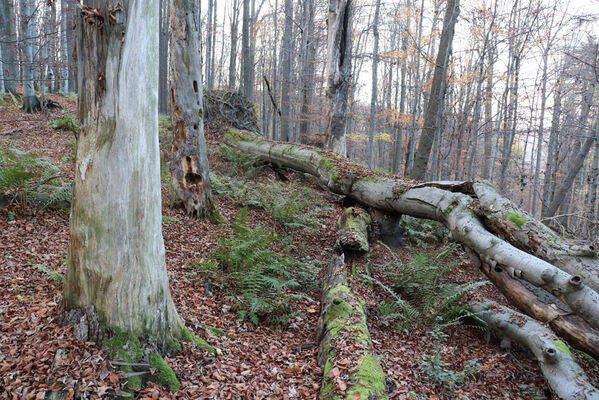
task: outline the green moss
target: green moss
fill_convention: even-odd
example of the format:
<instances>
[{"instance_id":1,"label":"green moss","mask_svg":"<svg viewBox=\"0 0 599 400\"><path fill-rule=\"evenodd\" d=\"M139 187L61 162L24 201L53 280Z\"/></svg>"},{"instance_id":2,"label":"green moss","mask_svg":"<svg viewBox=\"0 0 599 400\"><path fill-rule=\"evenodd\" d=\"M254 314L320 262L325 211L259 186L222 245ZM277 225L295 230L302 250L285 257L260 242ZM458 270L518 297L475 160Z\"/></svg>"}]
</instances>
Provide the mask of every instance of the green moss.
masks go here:
<instances>
[{"instance_id":1,"label":"green moss","mask_svg":"<svg viewBox=\"0 0 599 400\"><path fill-rule=\"evenodd\" d=\"M175 374L173 370L165 361L159 353L155 352L149 356L149 363L151 367L156 369L156 375L158 383L164 386L168 386L169 390L173 393L177 392L180 388L180 383Z\"/></svg>"},{"instance_id":2,"label":"green moss","mask_svg":"<svg viewBox=\"0 0 599 400\"><path fill-rule=\"evenodd\" d=\"M164 347L167 354L168 353L176 353L182 350L182 346L178 340L171 336L166 340L166 342Z\"/></svg>"},{"instance_id":3,"label":"green moss","mask_svg":"<svg viewBox=\"0 0 599 400\"><path fill-rule=\"evenodd\" d=\"M557 349L561 352L572 355L572 354L569 348L563 341L556 339L557 340L553 340L552 342Z\"/></svg>"},{"instance_id":4,"label":"green moss","mask_svg":"<svg viewBox=\"0 0 599 400\"><path fill-rule=\"evenodd\" d=\"M361 181L376 182L379 180L375 177L363 175L359 175L355 180L356 182Z\"/></svg>"},{"instance_id":5,"label":"green moss","mask_svg":"<svg viewBox=\"0 0 599 400\"><path fill-rule=\"evenodd\" d=\"M506 218L515 224L520 228L521 227L527 222L527 218L521 214L517 211L513 210L506 212Z\"/></svg>"},{"instance_id":6,"label":"green moss","mask_svg":"<svg viewBox=\"0 0 599 400\"><path fill-rule=\"evenodd\" d=\"M385 375L377 359L371 355L363 356L356 372L351 375L355 384L353 384L345 397L352 400L355 393L360 393L360 399L367 400L373 398L371 395L374 393L378 394L380 399L387 398L385 394L386 386Z\"/></svg>"},{"instance_id":7,"label":"green moss","mask_svg":"<svg viewBox=\"0 0 599 400\"><path fill-rule=\"evenodd\" d=\"M132 335L130 335L115 327L112 337L103 341L103 345L107 348L111 358L127 363L134 363L140 360L144 355L141 345L138 338ZM141 376L132 376L127 378L128 385L133 388L141 388L142 382ZM132 366L128 365L124 365L119 368L125 372L133 372Z\"/></svg>"},{"instance_id":8,"label":"green moss","mask_svg":"<svg viewBox=\"0 0 599 400\"><path fill-rule=\"evenodd\" d=\"M214 354L218 354L215 348L202 339L193 334L190 330L185 327L181 327L181 337L184 341L192 343L199 347L203 348L209 352Z\"/></svg>"},{"instance_id":9,"label":"green moss","mask_svg":"<svg viewBox=\"0 0 599 400\"><path fill-rule=\"evenodd\" d=\"M224 134L225 138L233 142L244 141L251 141L257 138L257 137L258 136L248 132L242 132L236 129L231 128L226 132Z\"/></svg>"},{"instance_id":10,"label":"green moss","mask_svg":"<svg viewBox=\"0 0 599 400\"><path fill-rule=\"evenodd\" d=\"M202 328L206 329L208 330L214 334L220 336L224 336L229 337L231 336L224 331L224 330L205 324L201 324Z\"/></svg>"},{"instance_id":11,"label":"green moss","mask_svg":"<svg viewBox=\"0 0 599 400\"><path fill-rule=\"evenodd\" d=\"M408 189L408 188L401 187L393 191L394 196L399 197L403 195Z\"/></svg>"}]
</instances>

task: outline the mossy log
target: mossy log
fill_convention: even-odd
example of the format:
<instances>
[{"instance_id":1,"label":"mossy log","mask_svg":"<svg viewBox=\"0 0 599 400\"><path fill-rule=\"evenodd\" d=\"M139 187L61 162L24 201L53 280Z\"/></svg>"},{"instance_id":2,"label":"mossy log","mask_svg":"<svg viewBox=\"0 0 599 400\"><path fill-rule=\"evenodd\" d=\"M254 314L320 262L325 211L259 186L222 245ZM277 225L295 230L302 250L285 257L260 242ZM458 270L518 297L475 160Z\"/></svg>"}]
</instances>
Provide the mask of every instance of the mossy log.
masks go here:
<instances>
[{"instance_id":1,"label":"mossy log","mask_svg":"<svg viewBox=\"0 0 599 400\"><path fill-rule=\"evenodd\" d=\"M348 207L339 218L337 224L337 237L335 247L342 253L359 255L366 254L370 251L369 238L369 234L371 230L372 219L366 211L355 207Z\"/></svg>"},{"instance_id":2,"label":"mossy log","mask_svg":"<svg viewBox=\"0 0 599 400\"><path fill-rule=\"evenodd\" d=\"M482 193L481 184L469 182L440 182L416 183L381 174L363 173L364 168L340 156L307 146L272 142L253 134L231 130L224 135L225 141L239 150L277 164L312 174L323 184L336 193L343 194L363 205L394 215L406 214L415 217L435 220L444 224L450 231L453 239L472 249L483 262L493 267L498 265L509 273L547 291L557 297L594 328L599 330L599 294L588 284L590 276L578 274L575 265L568 272L498 237L503 232L494 230L495 224L489 224L475 192ZM514 208L510 210L525 215ZM523 219L517 218L519 224Z\"/></svg>"},{"instance_id":3,"label":"mossy log","mask_svg":"<svg viewBox=\"0 0 599 400\"><path fill-rule=\"evenodd\" d=\"M585 373L576 362L566 344L559 340L550 330L528 316L515 312L493 302L486 304L477 304L470 309L476 316L485 322L491 331L503 340L508 339L518 342L529 349L534 354L549 385L560 398L566 400L588 399L599 400L599 391L593 387Z\"/></svg>"},{"instance_id":4,"label":"mossy log","mask_svg":"<svg viewBox=\"0 0 599 400\"><path fill-rule=\"evenodd\" d=\"M380 364L373 351L373 344L367 326L364 302L353 294L349 286L343 254L341 257L334 255L325 272L321 301L321 312L319 320L317 337L319 345L318 360L319 365L324 371L320 395L320 399L326 400L335 399L387 399L387 394L385 376Z\"/></svg>"}]
</instances>

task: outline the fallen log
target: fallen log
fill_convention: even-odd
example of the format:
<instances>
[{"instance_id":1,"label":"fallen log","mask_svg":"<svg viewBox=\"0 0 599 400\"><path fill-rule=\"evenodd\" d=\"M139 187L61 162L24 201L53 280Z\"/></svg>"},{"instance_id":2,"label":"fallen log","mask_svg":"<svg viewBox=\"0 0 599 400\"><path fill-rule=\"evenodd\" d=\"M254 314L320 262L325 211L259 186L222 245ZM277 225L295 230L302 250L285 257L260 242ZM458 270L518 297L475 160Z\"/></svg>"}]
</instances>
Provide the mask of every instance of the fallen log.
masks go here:
<instances>
[{"instance_id":1,"label":"fallen log","mask_svg":"<svg viewBox=\"0 0 599 400\"><path fill-rule=\"evenodd\" d=\"M595 400L599 399L599 391L593 387L585 373L575 361L567 346L556 337L553 332L529 317L506 308L494 302L487 304L478 304L471 307L472 313L485 322L488 328L502 340L506 338L516 341L525 346L535 355L543 374L552 390L561 398L565 400L575 400L582 399Z\"/></svg>"},{"instance_id":2,"label":"fallen log","mask_svg":"<svg viewBox=\"0 0 599 400\"><path fill-rule=\"evenodd\" d=\"M349 286L343 256L334 255L325 272L321 300L321 312L318 324L317 339L319 344L318 363L323 372L323 379L319 398L323 400L338 399L366 400L373 399L387 399L385 375L378 360L373 352L373 344L367 327L364 302L353 294Z\"/></svg>"},{"instance_id":3,"label":"fallen log","mask_svg":"<svg viewBox=\"0 0 599 400\"><path fill-rule=\"evenodd\" d=\"M512 303L521 311L539 321L544 323L548 323L552 330L570 343L573 347L599 359L599 331L594 329L580 317L562 309L557 304L543 302L540 298L518 280L512 277L498 266L492 268L488 265L478 265L480 269L508 299Z\"/></svg>"},{"instance_id":4,"label":"fallen log","mask_svg":"<svg viewBox=\"0 0 599 400\"><path fill-rule=\"evenodd\" d=\"M479 209L484 219L485 225L501 236L511 244L556 266L569 274L580 276L583 282L599 293L599 254L596 248L591 244L576 242L561 236L541 222L523 212L510 200L498 194L496 190L488 183L482 182L473 184L473 190L480 203Z\"/></svg>"},{"instance_id":5,"label":"fallen log","mask_svg":"<svg viewBox=\"0 0 599 400\"><path fill-rule=\"evenodd\" d=\"M345 195L361 204L394 215L407 214L415 217L436 220L444 224L450 231L454 239L472 249L483 262L493 267L499 265L510 273L553 294L596 329L599 329L599 294L583 282L579 275L568 273L551 264L512 245L495 235L502 233L489 231L494 225L483 225L478 199L473 198L474 190L472 182L448 182L416 183L381 174L376 174L335 154L303 145L272 142L250 133L231 130L224 134L225 142L241 151L274 163L314 175L323 184L336 193Z\"/></svg>"},{"instance_id":6,"label":"fallen log","mask_svg":"<svg viewBox=\"0 0 599 400\"><path fill-rule=\"evenodd\" d=\"M356 207L348 207L339 218L337 224L337 237L335 246L341 253L346 254L359 255L366 254L370 251L369 239L370 227L372 223L372 219L368 213L363 210Z\"/></svg>"}]
</instances>

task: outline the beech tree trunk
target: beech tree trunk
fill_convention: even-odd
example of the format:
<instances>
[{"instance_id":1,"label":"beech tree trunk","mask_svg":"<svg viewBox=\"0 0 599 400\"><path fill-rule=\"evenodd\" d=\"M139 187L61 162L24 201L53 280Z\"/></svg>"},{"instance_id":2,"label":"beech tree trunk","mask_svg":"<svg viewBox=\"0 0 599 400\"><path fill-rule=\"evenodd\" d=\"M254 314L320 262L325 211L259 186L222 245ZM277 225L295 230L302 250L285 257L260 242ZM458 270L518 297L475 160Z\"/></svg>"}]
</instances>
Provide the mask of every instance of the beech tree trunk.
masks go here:
<instances>
[{"instance_id":1,"label":"beech tree trunk","mask_svg":"<svg viewBox=\"0 0 599 400\"><path fill-rule=\"evenodd\" d=\"M568 264L567 260L575 260L575 274L569 273L561 268L518 248L497 236L502 233L486 222L484 211L478 204L485 202L483 194L489 184L465 182L436 182L415 184L381 175L374 178L362 172L359 166L345 159L314 150L306 146L275 144L250 134L227 133L224 138L228 143L243 151L279 165L285 166L312 174L333 191L347 196L363 205L394 215L405 214L420 218L432 219L443 223L450 231L454 239L468 247L485 263L492 267L499 266L515 276L554 295L595 329L599 329L599 294L592 288L593 282L591 274L583 277L582 272L583 268L576 253L568 253L563 259L563 264ZM515 208L506 213L505 225L523 226L528 219L521 210ZM513 236L524 249L527 241L519 235ZM597 255L588 258L594 260Z\"/></svg>"},{"instance_id":2,"label":"beech tree trunk","mask_svg":"<svg viewBox=\"0 0 599 400\"><path fill-rule=\"evenodd\" d=\"M170 24L169 9L169 0L159 0L159 22L160 26L159 39L159 112L165 114L169 113L169 93L168 60L169 38L169 28Z\"/></svg>"},{"instance_id":3,"label":"beech tree trunk","mask_svg":"<svg viewBox=\"0 0 599 400\"><path fill-rule=\"evenodd\" d=\"M424 180L431 149L435 135L439 127L445 94L445 86L446 72L454 34L454 29L459 13L459 0L448 0L447 2L442 32L434 70L433 79L421 135L415 156L413 168L411 172L410 177L417 180Z\"/></svg>"},{"instance_id":4,"label":"beech tree trunk","mask_svg":"<svg viewBox=\"0 0 599 400\"><path fill-rule=\"evenodd\" d=\"M61 58L62 64L59 89L63 94L69 94L69 57L68 52L67 33L68 15L67 17L68 8L66 0L61 0L61 17L60 40Z\"/></svg>"},{"instance_id":5,"label":"beech tree trunk","mask_svg":"<svg viewBox=\"0 0 599 400\"><path fill-rule=\"evenodd\" d=\"M349 90L349 84L351 69L351 24L353 4L351 0L329 0L328 21L327 52L326 62L328 111L325 134L327 148L343 156L347 155L346 142L346 136L347 102Z\"/></svg>"},{"instance_id":6,"label":"beech tree trunk","mask_svg":"<svg viewBox=\"0 0 599 400\"><path fill-rule=\"evenodd\" d=\"M23 109L28 113L33 113L41 110L41 104L35 93L33 71L34 38L36 30L35 21L36 21L34 4L29 0L20 0L21 12L21 28L24 57L23 68L23 76L24 80L23 85Z\"/></svg>"},{"instance_id":7,"label":"beech tree trunk","mask_svg":"<svg viewBox=\"0 0 599 400\"><path fill-rule=\"evenodd\" d=\"M2 49L2 58L3 62L1 71L6 91L16 94L16 81L18 77L18 60L16 46L17 35L16 34L16 14L12 0L0 0L0 38Z\"/></svg>"},{"instance_id":8,"label":"beech tree trunk","mask_svg":"<svg viewBox=\"0 0 599 400\"><path fill-rule=\"evenodd\" d=\"M364 301L352 293L345 269L344 256L339 257L334 255L325 271L321 300L321 310L318 326L317 338L319 346L318 359L319 366L323 371L323 378L319 398L323 400L344 399L387 399L385 375L377 358L373 353L373 344L367 327Z\"/></svg>"},{"instance_id":9,"label":"beech tree trunk","mask_svg":"<svg viewBox=\"0 0 599 400\"><path fill-rule=\"evenodd\" d=\"M195 8L193 0L170 0L170 48L171 118L173 126L173 137L172 158L170 164L171 179L176 201L182 202L187 212L198 217L209 216L213 210L209 176L209 167L204 134L203 111L203 95L201 65L201 56L198 50L199 27L197 26L198 16L194 13Z\"/></svg>"},{"instance_id":10,"label":"beech tree trunk","mask_svg":"<svg viewBox=\"0 0 599 400\"><path fill-rule=\"evenodd\" d=\"M291 126L291 90L292 68L292 55L294 52L292 41L293 5L292 0L285 0L284 5L284 26L282 42L280 52L281 62L280 60L281 70L281 97L280 108L281 112L280 131L280 141L289 141L292 139Z\"/></svg>"},{"instance_id":11,"label":"beech tree trunk","mask_svg":"<svg viewBox=\"0 0 599 400\"><path fill-rule=\"evenodd\" d=\"M93 307L100 317L100 321L106 328L117 328L139 337L146 335L163 344L170 334L179 337L182 324L171 298L166 270L164 245L161 230L161 203L158 135L158 0L120 0L120 7L110 8L104 0L94 0L82 5L77 22L77 36L79 100L78 111L81 124L77 142L77 151L70 223L70 253L62 306L67 310Z\"/></svg>"}]
</instances>

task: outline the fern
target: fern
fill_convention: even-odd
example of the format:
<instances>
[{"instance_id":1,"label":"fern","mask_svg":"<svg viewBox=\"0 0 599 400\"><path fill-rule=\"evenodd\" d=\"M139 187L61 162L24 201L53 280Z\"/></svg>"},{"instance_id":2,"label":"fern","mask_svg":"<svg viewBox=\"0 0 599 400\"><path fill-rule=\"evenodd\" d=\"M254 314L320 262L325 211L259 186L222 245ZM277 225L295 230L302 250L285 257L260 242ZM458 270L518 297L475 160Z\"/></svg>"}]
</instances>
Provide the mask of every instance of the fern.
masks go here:
<instances>
[{"instance_id":1,"label":"fern","mask_svg":"<svg viewBox=\"0 0 599 400\"><path fill-rule=\"evenodd\" d=\"M47 159L42 157L38 158L34 155L11 147L0 146L0 193L9 195L18 200L23 204L29 203L45 207L56 205L63 201L70 201L71 193L71 183L63 181L59 168L55 166Z\"/></svg>"},{"instance_id":2,"label":"fern","mask_svg":"<svg viewBox=\"0 0 599 400\"><path fill-rule=\"evenodd\" d=\"M476 282L459 285L445 284L445 275L453 268L452 264L443 265L442 261L453 253L457 249L457 244L451 244L442 249L436 256L429 254L423 254L414 256L410 264L404 265L397 261L385 265L385 270L392 271L393 290L374 278L362 275L362 277L376 283L388 293L394 299L400 310L399 318L408 323L415 321L417 316L420 323L431 324L437 327L442 328L457 324L464 318L473 316L465 305L461 305L460 301L465 294L482 286L487 282Z\"/></svg>"},{"instance_id":3,"label":"fern","mask_svg":"<svg viewBox=\"0 0 599 400\"><path fill-rule=\"evenodd\" d=\"M78 126L76 118L73 114L63 111L60 117L49 122L48 125L51 128L58 130L69 131L75 134L78 130Z\"/></svg>"},{"instance_id":4,"label":"fern","mask_svg":"<svg viewBox=\"0 0 599 400\"><path fill-rule=\"evenodd\" d=\"M42 264L38 264L34 266L37 268L35 269L37 269L45 274L46 274L47 278L55 283L60 283L64 282L65 278L63 274L59 271L54 271L49 269L43 265Z\"/></svg>"},{"instance_id":5,"label":"fern","mask_svg":"<svg viewBox=\"0 0 599 400\"><path fill-rule=\"evenodd\" d=\"M234 294L238 295L235 308L241 320L248 319L255 323L265 319L272 323L283 323L288 320L292 313L291 303L297 296L287 293L291 289L301 287L301 283L297 278L302 276L300 272L306 267L276 253L273 248L273 244L281 239L260 228L252 229L247 226L247 208L241 208L232 225L232 234L220 240L219 246L214 255L221 269L227 273L228 287Z\"/></svg>"}]
</instances>

